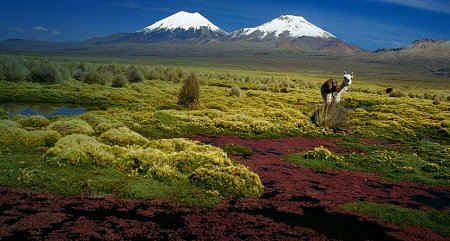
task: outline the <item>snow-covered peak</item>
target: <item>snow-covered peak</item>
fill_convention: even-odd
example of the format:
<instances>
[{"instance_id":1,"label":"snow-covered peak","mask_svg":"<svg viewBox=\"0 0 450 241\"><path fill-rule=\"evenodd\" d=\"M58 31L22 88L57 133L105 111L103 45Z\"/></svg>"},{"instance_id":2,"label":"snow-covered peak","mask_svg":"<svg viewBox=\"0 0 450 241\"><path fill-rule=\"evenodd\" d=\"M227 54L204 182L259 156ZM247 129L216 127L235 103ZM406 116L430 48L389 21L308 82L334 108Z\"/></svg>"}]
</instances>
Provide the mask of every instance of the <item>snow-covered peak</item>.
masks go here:
<instances>
[{"instance_id":1,"label":"snow-covered peak","mask_svg":"<svg viewBox=\"0 0 450 241\"><path fill-rule=\"evenodd\" d=\"M196 12L195 13L191 13L183 11L174 14L151 25L141 30L141 31L146 32L152 31L158 29L163 29L167 30L180 29L188 30L192 28L196 30L201 28L206 27L214 31L223 31L200 14Z\"/></svg>"},{"instance_id":2,"label":"snow-covered peak","mask_svg":"<svg viewBox=\"0 0 450 241\"><path fill-rule=\"evenodd\" d=\"M275 37L279 37L283 33L287 31L290 36L295 38L303 36L315 37L330 38L335 36L328 32L314 25L309 22L304 18L300 16L288 15L283 15L279 17L261 25L257 27L253 28L246 28L236 31L233 37L239 37L243 35L249 35L257 31L261 32L258 38L262 39L270 34L274 34Z\"/></svg>"}]
</instances>

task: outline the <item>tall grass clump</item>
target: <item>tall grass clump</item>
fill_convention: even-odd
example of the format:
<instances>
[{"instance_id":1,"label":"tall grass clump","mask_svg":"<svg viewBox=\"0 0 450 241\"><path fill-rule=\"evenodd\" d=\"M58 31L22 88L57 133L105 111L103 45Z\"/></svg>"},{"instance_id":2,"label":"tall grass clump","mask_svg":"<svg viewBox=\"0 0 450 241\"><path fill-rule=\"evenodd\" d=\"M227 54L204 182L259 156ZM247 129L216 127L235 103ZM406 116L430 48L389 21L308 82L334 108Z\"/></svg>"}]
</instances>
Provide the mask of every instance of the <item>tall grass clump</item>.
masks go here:
<instances>
[{"instance_id":1,"label":"tall grass clump","mask_svg":"<svg viewBox=\"0 0 450 241\"><path fill-rule=\"evenodd\" d=\"M119 88L124 87L127 83L128 81L125 75L121 74L118 74L113 77L111 86L114 87Z\"/></svg>"},{"instance_id":2,"label":"tall grass clump","mask_svg":"<svg viewBox=\"0 0 450 241\"><path fill-rule=\"evenodd\" d=\"M82 79L84 83L90 84L94 84L105 85L112 82L113 77L111 73L107 72L99 72L96 70L92 70L88 72L87 72Z\"/></svg>"},{"instance_id":3,"label":"tall grass clump","mask_svg":"<svg viewBox=\"0 0 450 241\"><path fill-rule=\"evenodd\" d=\"M436 96L435 96L432 103L435 105L439 105L441 102L440 98Z\"/></svg>"},{"instance_id":4,"label":"tall grass clump","mask_svg":"<svg viewBox=\"0 0 450 241\"><path fill-rule=\"evenodd\" d=\"M335 131L343 131L349 129L350 127L347 110L338 103L333 102L329 104L324 104L319 108L314 111L311 116L311 119L313 123L320 127L325 127L333 129Z\"/></svg>"},{"instance_id":5,"label":"tall grass clump","mask_svg":"<svg viewBox=\"0 0 450 241\"><path fill-rule=\"evenodd\" d=\"M131 66L128 70L128 81L131 83L141 82L144 81L145 78L141 71L137 68L133 66Z\"/></svg>"},{"instance_id":6,"label":"tall grass clump","mask_svg":"<svg viewBox=\"0 0 450 241\"><path fill-rule=\"evenodd\" d=\"M54 84L62 81L62 76L55 67L55 66L49 63L44 64L33 67L30 72L28 77L30 81L35 82L47 84Z\"/></svg>"},{"instance_id":7,"label":"tall grass clump","mask_svg":"<svg viewBox=\"0 0 450 241\"><path fill-rule=\"evenodd\" d=\"M200 84L194 72L193 72L185 79L184 84L180 90L178 97L178 104L184 107L192 107L198 105L200 102Z\"/></svg>"},{"instance_id":8,"label":"tall grass clump","mask_svg":"<svg viewBox=\"0 0 450 241\"><path fill-rule=\"evenodd\" d=\"M5 60L5 62L2 61L1 65L0 66L0 78L8 81L17 82L23 80L25 80L27 75L28 75L28 70L21 64L18 61L14 60Z\"/></svg>"},{"instance_id":9,"label":"tall grass clump","mask_svg":"<svg viewBox=\"0 0 450 241\"><path fill-rule=\"evenodd\" d=\"M231 87L228 94L231 96L240 97L242 96L242 93L240 87L234 85L232 86Z\"/></svg>"}]
</instances>

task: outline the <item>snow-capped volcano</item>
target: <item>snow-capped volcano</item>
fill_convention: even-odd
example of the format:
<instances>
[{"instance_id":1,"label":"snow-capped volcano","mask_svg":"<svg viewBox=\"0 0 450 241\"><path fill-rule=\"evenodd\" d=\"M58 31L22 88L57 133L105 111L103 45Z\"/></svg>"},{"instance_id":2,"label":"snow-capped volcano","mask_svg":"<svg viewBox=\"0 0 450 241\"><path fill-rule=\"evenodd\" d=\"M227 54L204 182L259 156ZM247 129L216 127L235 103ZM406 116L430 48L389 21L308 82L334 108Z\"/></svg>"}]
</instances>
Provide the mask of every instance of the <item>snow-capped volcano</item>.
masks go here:
<instances>
[{"instance_id":1,"label":"snow-capped volcano","mask_svg":"<svg viewBox=\"0 0 450 241\"><path fill-rule=\"evenodd\" d=\"M314 25L309 22L304 18L300 16L287 15L283 15L279 17L261 25L257 27L251 28L246 28L240 29L230 34L230 39L258 39L262 40L267 39L267 40L283 37L293 38L304 37L335 38L335 36L328 32Z\"/></svg>"},{"instance_id":2,"label":"snow-capped volcano","mask_svg":"<svg viewBox=\"0 0 450 241\"><path fill-rule=\"evenodd\" d=\"M174 14L166 18L156 22L153 24L144 28L139 31L148 32L158 30L173 30L178 29L189 30L191 29L198 30L202 28L208 28L212 31L222 32L226 33L200 14L196 12L194 13L190 13L183 11L179 12Z\"/></svg>"},{"instance_id":3,"label":"snow-capped volcano","mask_svg":"<svg viewBox=\"0 0 450 241\"><path fill-rule=\"evenodd\" d=\"M100 41L98 42L121 43L125 42L140 43L152 43L170 41L181 41L200 42L205 41L207 42L225 36L227 33L219 28L199 13L190 13L183 11L181 11L168 17L156 22L151 25L133 33L116 34L108 36Z\"/></svg>"}]
</instances>

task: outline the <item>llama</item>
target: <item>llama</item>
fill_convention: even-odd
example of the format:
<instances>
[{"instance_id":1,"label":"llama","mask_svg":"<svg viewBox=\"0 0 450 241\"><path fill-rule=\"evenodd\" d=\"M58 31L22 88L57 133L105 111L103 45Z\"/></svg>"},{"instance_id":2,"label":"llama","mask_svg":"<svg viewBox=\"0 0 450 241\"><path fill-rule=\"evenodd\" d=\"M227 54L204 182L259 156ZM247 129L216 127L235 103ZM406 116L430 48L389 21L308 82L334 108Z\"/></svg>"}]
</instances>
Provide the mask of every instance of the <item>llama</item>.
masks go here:
<instances>
[{"instance_id":1,"label":"llama","mask_svg":"<svg viewBox=\"0 0 450 241\"><path fill-rule=\"evenodd\" d=\"M321 87L321 93L324 100L326 104L330 104L332 102L339 103L342 95L343 94L347 91L352 83L353 73L349 74L348 75L345 71L344 74L344 78L343 82L339 85L338 84L335 80L331 79L325 81Z\"/></svg>"}]
</instances>

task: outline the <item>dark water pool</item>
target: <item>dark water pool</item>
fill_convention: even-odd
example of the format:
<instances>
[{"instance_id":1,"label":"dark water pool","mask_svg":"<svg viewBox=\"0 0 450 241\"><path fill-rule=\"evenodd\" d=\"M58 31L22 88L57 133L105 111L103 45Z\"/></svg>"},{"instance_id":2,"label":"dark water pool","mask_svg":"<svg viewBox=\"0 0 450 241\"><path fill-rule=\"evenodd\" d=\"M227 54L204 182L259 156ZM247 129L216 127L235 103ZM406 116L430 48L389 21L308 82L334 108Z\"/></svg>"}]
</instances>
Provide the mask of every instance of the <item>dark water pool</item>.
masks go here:
<instances>
[{"instance_id":1,"label":"dark water pool","mask_svg":"<svg viewBox=\"0 0 450 241\"><path fill-rule=\"evenodd\" d=\"M17 115L24 115L28 116L33 115L41 115L47 117L65 116L78 115L85 113L86 109L80 106L74 105L58 104L36 103L1 103L0 107L8 112L9 118L11 118Z\"/></svg>"}]
</instances>

